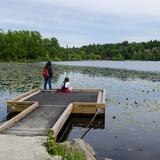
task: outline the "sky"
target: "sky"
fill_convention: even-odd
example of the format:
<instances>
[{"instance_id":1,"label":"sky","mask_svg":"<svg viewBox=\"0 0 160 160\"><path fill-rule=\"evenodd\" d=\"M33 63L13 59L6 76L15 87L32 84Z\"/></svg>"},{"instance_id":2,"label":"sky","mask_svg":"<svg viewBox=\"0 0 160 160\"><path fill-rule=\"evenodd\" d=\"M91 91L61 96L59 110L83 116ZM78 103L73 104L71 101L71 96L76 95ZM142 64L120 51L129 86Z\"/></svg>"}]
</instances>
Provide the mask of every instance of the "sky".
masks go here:
<instances>
[{"instance_id":1,"label":"sky","mask_svg":"<svg viewBox=\"0 0 160 160\"><path fill-rule=\"evenodd\" d=\"M126 40L130 42L136 42L154 40L160 40L160 0L79 0L12 0L0 0L0 28L7 32L8 29L13 30L26 30L39 31L44 38L49 38L53 37L57 38L61 46L65 47L67 45L70 47L78 47L95 43L95 44L116 43L122 42Z\"/></svg>"}]
</instances>

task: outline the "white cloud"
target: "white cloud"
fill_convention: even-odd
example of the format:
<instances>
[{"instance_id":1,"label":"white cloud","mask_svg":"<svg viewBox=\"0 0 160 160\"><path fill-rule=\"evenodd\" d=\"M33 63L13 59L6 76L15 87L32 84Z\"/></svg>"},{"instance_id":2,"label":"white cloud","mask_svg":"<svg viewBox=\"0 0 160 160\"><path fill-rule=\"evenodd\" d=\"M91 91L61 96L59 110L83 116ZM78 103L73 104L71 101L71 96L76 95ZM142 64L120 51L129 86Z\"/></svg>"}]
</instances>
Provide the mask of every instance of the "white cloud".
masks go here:
<instances>
[{"instance_id":1,"label":"white cloud","mask_svg":"<svg viewBox=\"0 0 160 160\"><path fill-rule=\"evenodd\" d=\"M101 13L112 14L125 14L136 15L140 14L145 15L160 15L160 9L159 11L160 1L158 0L82 0L78 1L74 0L34 0L37 2L41 2L42 4L46 4L53 5L53 6L57 5L65 7L71 8L88 11L88 12L93 11Z\"/></svg>"},{"instance_id":2,"label":"white cloud","mask_svg":"<svg viewBox=\"0 0 160 160\"><path fill-rule=\"evenodd\" d=\"M160 24L160 12L159 8L160 4L160 1L156 0L138 0L97 0L83 0L79 1L73 0L29 0L25 1L17 0L6 0L1 2L0 9L0 28L5 29L18 30L22 29L31 30L37 30L41 32L44 36L48 36L50 37L54 36L59 39L60 43L65 46L66 44L73 45L77 45L77 46L89 43L101 43L114 42L126 40L135 41L154 39L159 39L160 31L159 32Z\"/></svg>"}]
</instances>

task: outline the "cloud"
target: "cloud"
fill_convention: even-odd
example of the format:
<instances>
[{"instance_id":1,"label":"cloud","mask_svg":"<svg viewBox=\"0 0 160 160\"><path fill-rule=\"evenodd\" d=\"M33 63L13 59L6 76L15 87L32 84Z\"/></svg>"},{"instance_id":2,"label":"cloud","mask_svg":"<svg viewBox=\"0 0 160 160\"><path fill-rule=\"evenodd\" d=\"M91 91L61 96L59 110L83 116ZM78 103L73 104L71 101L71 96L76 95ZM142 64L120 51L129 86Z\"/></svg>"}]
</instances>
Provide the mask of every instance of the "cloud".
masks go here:
<instances>
[{"instance_id":1,"label":"cloud","mask_svg":"<svg viewBox=\"0 0 160 160\"><path fill-rule=\"evenodd\" d=\"M135 0L134 1L128 0L83 0L79 1L71 0L29 0L25 1L17 0L6 0L1 2L0 9L0 28L4 29L19 30L36 30L42 33L42 35L47 37L51 37L55 36L59 40L60 44L64 46L68 44L71 46L80 46L85 44L96 43L114 43L126 40L133 41L143 41L153 39L159 39L160 31L159 32L160 24L160 12L159 8L160 4L160 1L156 0L139 0L141 1Z\"/></svg>"},{"instance_id":2,"label":"cloud","mask_svg":"<svg viewBox=\"0 0 160 160\"><path fill-rule=\"evenodd\" d=\"M86 0L77 1L73 0L44 0L35 0L35 2L39 2L42 4L46 4L54 6L56 5L58 6L62 6L70 8L73 8L81 10L90 11L88 12L94 11L99 13L103 13L120 14L128 14L133 15L138 14L142 14L160 15L159 7L160 5L160 1L158 0L133 0L135 1L127 0Z\"/></svg>"}]
</instances>

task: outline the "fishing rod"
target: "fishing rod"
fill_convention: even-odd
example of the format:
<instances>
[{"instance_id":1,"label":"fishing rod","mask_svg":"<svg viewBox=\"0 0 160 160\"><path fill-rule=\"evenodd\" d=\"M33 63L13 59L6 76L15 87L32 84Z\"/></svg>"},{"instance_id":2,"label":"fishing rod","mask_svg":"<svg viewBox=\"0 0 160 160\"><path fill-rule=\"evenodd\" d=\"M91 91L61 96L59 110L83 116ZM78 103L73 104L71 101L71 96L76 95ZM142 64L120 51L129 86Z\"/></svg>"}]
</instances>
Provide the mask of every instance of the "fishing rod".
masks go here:
<instances>
[{"instance_id":1,"label":"fishing rod","mask_svg":"<svg viewBox=\"0 0 160 160\"><path fill-rule=\"evenodd\" d=\"M65 60L66 64L65 62L66 76L67 78L68 76L68 67L67 63L68 59L68 45L66 45Z\"/></svg>"}]
</instances>

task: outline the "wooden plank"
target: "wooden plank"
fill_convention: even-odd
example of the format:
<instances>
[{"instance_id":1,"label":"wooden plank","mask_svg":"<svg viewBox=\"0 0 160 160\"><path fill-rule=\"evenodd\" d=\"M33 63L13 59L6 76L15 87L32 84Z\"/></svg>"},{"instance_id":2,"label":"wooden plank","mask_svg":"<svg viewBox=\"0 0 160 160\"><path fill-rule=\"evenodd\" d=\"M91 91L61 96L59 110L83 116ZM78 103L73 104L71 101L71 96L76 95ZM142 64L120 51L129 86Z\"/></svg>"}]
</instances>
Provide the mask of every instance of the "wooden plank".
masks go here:
<instances>
[{"instance_id":1,"label":"wooden plank","mask_svg":"<svg viewBox=\"0 0 160 160\"><path fill-rule=\"evenodd\" d=\"M8 111L12 110L14 112L20 112L26 109L34 103L36 102L34 101L21 101L23 102L17 101L8 101L7 104L7 109Z\"/></svg>"},{"instance_id":2,"label":"wooden plank","mask_svg":"<svg viewBox=\"0 0 160 160\"><path fill-rule=\"evenodd\" d=\"M66 121L70 115L72 111L73 107L73 106L72 102L71 104L69 104L65 110L59 118L51 129L53 132L55 137L59 136L58 135L58 134L62 128Z\"/></svg>"},{"instance_id":3,"label":"wooden plank","mask_svg":"<svg viewBox=\"0 0 160 160\"><path fill-rule=\"evenodd\" d=\"M39 106L38 102L34 102L31 106L17 115L3 124L0 126L0 132L1 132L6 129L14 125L15 124L27 115Z\"/></svg>"},{"instance_id":4,"label":"wooden plank","mask_svg":"<svg viewBox=\"0 0 160 160\"><path fill-rule=\"evenodd\" d=\"M8 101L8 104L11 105L24 105L22 104L26 105L24 104L28 105L32 105L35 101L21 101L23 102L19 101Z\"/></svg>"},{"instance_id":5,"label":"wooden plank","mask_svg":"<svg viewBox=\"0 0 160 160\"><path fill-rule=\"evenodd\" d=\"M103 89L104 90L100 90L98 94L97 103L105 103L105 90Z\"/></svg>"},{"instance_id":6,"label":"wooden plank","mask_svg":"<svg viewBox=\"0 0 160 160\"><path fill-rule=\"evenodd\" d=\"M96 89L88 88L90 89L83 88L79 88L81 89L74 89L71 91L76 92L87 92L85 93L90 92L97 92L97 94L100 90L101 89Z\"/></svg>"},{"instance_id":7,"label":"wooden plank","mask_svg":"<svg viewBox=\"0 0 160 160\"><path fill-rule=\"evenodd\" d=\"M24 97L25 97L37 91L38 91L38 89L34 89L30 91L20 95L16 97L9 100L10 101L17 101Z\"/></svg>"},{"instance_id":8,"label":"wooden plank","mask_svg":"<svg viewBox=\"0 0 160 160\"><path fill-rule=\"evenodd\" d=\"M102 107L100 106L104 107L105 104L103 103L89 102L73 102L74 107L76 105L81 106L79 105L86 106L92 106L90 107L94 106L98 106Z\"/></svg>"},{"instance_id":9,"label":"wooden plank","mask_svg":"<svg viewBox=\"0 0 160 160\"><path fill-rule=\"evenodd\" d=\"M76 88L74 89L73 87L72 92L87 92L85 93L90 92L95 92L99 93L97 92L102 91L102 89L98 89L94 88L96 89L92 88L87 89L85 88L78 88L80 89ZM55 92L59 89L61 88L55 88L51 90L46 89L48 90L41 89L40 91L43 92Z\"/></svg>"},{"instance_id":10,"label":"wooden plank","mask_svg":"<svg viewBox=\"0 0 160 160\"><path fill-rule=\"evenodd\" d=\"M99 91L97 101L97 103L102 103L102 91Z\"/></svg>"},{"instance_id":11,"label":"wooden plank","mask_svg":"<svg viewBox=\"0 0 160 160\"><path fill-rule=\"evenodd\" d=\"M102 103L106 104L105 103L105 89L103 89L103 94Z\"/></svg>"},{"instance_id":12,"label":"wooden plank","mask_svg":"<svg viewBox=\"0 0 160 160\"><path fill-rule=\"evenodd\" d=\"M44 90L46 89L40 89L40 92L56 92L58 90L56 88L52 89L51 90L49 89Z\"/></svg>"},{"instance_id":13,"label":"wooden plank","mask_svg":"<svg viewBox=\"0 0 160 160\"><path fill-rule=\"evenodd\" d=\"M77 114L93 114L97 111L96 110L100 108L101 110L100 114L104 114L105 110L105 104L101 103L97 103L83 102L74 102L73 104L73 108L72 113Z\"/></svg>"},{"instance_id":14,"label":"wooden plank","mask_svg":"<svg viewBox=\"0 0 160 160\"><path fill-rule=\"evenodd\" d=\"M22 98L19 100L20 102L25 100L41 92L40 91L40 90L37 91L32 93L27 96L26 96L23 98Z\"/></svg>"}]
</instances>

